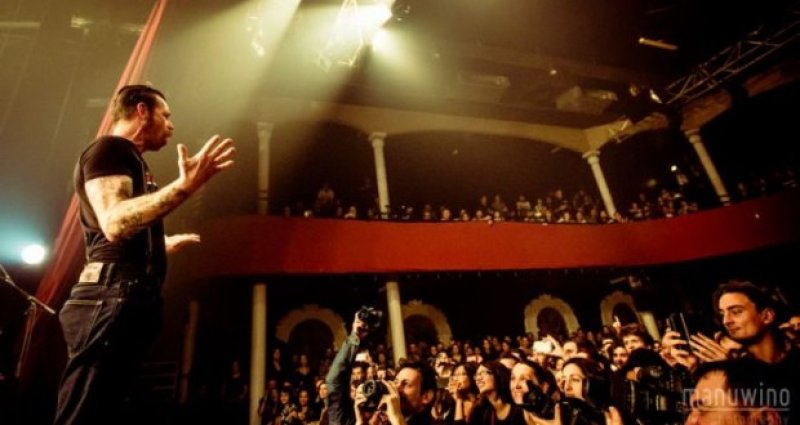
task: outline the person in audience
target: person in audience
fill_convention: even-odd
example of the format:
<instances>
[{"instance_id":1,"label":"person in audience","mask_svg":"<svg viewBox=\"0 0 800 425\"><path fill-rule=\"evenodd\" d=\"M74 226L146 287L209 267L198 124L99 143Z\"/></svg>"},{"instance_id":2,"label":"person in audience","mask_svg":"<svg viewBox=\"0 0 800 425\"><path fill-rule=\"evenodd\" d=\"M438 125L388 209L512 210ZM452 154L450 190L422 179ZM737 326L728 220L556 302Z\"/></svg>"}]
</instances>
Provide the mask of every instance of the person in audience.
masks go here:
<instances>
[{"instance_id":1,"label":"person in audience","mask_svg":"<svg viewBox=\"0 0 800 425\"><path fill-rule=\"evenodd\" d=\"M449 380L447 389L455 401L455 410L453 420L457 422L465 421L469 418L478 394L478 388L474 377L477 370L475 363L467 362L463 362L457 364L454 368Z\"/></svg>"},{"instance_id":2,"label":"person in audience","mask_svg":"<svg viewBox=\"0 0 800 425\"><path fill-rule=\"evenodd\" d=\"M434 400L437 385L435 372L430 366L422 362L409 362L401 365L393 382L383 381L388 393L382 397L374 417L358 408L366 399L360 387L356 394L355 403L351 407L356 417L356 425L364 425L371 423L398 425L429 425L432 419L430 411L431 404Z\"/></svg>"},{"instance_id":3,"label":"person in audience","mask_svg":"<svg viewBox=\"0 0 800 425\"><path fill-rule=\"evenodd\" d=\"M790 406L780 404L780 399L764 396L765 389L776 387L768 382L765 386L764 377L768 375L765 364L753 359L739 359L728 361L705 363L700 366L696 373L697 381L690 399L690 412L685 421L685 425L723 425L727 424L748 425L780 425L789 423L785 410L789 410ZM784 417L779 413L784 410Z\"/></svg>"},{"instance_id":4,"label":"person in audience","mask_svg":"<svg viewBox=\"0 0 800 425\"><path fill-rule=\"evenodd\" d=\"M620 338L628 353L630 353L639 348L647 348L651 346L653 342L652 338L642 325L635 323L631 323L623 326L620 330Z\"/></svg>"},{"instance_id":5,"label":"person in audience","mask_svg":"<svg viewBox=\"0 0 800 425\"><path fill-rule=\"evenodd\" d=\"M479 391L479 396L471 413L467 420L467 425L524 425L526 422L524 410L513 402L510 389L510 371L498 361L488 361L480 364L475 375L475 381Z\"/></svg>"}]
</instances>

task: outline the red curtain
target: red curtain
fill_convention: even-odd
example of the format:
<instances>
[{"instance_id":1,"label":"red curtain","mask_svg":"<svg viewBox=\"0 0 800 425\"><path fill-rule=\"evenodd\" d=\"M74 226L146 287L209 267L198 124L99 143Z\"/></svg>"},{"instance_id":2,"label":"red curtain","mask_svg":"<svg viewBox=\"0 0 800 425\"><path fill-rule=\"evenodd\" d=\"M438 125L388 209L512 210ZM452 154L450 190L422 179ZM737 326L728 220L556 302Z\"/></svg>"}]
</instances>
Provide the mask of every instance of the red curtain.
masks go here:
<instances>
[{"instance_id":1,"label":"red curtain","mask_svg":"<svg viewBox=\"0 0 800 425\"><path fill-rule=\"evenodd\" d=\"M50 306L57 307L64 302L73 284L84 261L84 250L82 230L79 221L78 198L73 194L54 244L53 256L36 291L36 297ZM22 365L20 377L21 391L25 392L26 388L32 388L42 382L53 383L60 371L67 355L60 334L57 317L39 311L36 316L28 319L34 320L32 344L28 353L21 353ZM124 86L140 82L148 58L168 0L156 0L132 53L112 95ZM97 136L108 134L112 125L112 104L109 103L97 132Z\"/></svg>"}]
</instances>

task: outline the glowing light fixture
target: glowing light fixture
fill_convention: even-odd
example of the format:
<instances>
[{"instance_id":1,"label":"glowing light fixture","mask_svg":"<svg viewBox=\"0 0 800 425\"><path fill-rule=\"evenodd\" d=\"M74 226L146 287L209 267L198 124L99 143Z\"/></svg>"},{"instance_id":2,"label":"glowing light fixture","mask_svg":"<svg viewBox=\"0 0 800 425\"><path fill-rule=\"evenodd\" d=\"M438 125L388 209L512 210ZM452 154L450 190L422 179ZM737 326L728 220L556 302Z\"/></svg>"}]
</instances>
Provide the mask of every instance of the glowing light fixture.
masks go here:
<instances>
[{"instance_id":1,"label":"glowing light fixture","mask_svg":"<svg viewBox=\"0 0 800 425\"><path fill-rule=\"evenodd\" d=\"M21 257L23 262L27 264L34 265L42 263L46 255L46 250L42 245L36 244L32 244L23 248L21 252Z\"/></svg>"}]
</instances>

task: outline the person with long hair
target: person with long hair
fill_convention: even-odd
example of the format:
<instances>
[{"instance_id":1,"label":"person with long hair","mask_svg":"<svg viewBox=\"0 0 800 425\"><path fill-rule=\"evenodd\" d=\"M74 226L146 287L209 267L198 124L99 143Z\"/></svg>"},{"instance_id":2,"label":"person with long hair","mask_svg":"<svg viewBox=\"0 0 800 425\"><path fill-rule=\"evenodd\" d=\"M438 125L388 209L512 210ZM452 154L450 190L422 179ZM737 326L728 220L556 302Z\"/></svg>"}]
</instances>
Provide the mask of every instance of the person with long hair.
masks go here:
<instances>
[{"instance_id":1,"label":"person with long hair","mask_svg":"<svg viewBox=\"0 0 800 425\"><path fill-rule=\"evenodd\" d=\"M519 406L514 404L510 389L510 371L498 361L487 361L480 364L475 374L475 381L479 391L479 396L467 420L467 425L523 425L527 423L524 410Z\"/></svg>"},{"instance_id":2,"label":"person with long hair","mask_svg":"<svg viewBox=\"0 0 800 425\"><path fill-rule=\"evenodd\" d=\"M455 366L449 380L448 389L456 403L455 408L454 421L458 421L465 422L469 416L475 404L478 393L478 388L474 376L477 369L476 364L468 362L462 362Z\"/></svg>"}]
</instances>

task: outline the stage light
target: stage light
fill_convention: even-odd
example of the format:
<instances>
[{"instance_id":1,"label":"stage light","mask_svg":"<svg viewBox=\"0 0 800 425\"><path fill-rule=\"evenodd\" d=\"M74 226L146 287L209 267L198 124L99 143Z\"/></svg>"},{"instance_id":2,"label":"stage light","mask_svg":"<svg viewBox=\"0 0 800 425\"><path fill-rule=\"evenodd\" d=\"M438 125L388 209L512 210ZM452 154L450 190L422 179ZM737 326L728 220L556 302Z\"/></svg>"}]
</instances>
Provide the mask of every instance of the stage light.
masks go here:
<instances>
[{"instance_id":1,"label":"stage light","mask_svg":"<svg viewBox=\"0 0 800 425\"><path fill-rule=\"evenodd\" d=\"M673 165L670 167L670 171L672 172L676 172L678 169L677 165Z\"/></svg>"},{"instance_id":2,"label":"stage light","mask_svg":"<svg viewBox=\"0 0 800 425\"><path fill-rule=\"evenodd\" d=\"M377 51L384 51L388 48L389 42L389 35L386 30L380 28L373 37L371 43L373 49Z\"/></svg>"},{"instance_id":3,"label":"stage light","mask_svg":"<svg viewBox=\"0 0 800 425\"><path fill-rule=\"evenodd\" d=\"M34 265L41 264L45 258L46 252L45 248L41 245L37 244L32 244L23 248L21 252L21 257L23 262L30 265Z\"/></svg>"},{"instance_id":4,"label":"stage light","mask_svg":"<svg viewBox=\"0 0 800 425\"><path fill-rule=\"evenodd\" d=\"M638 41L639 44L656 48L664 50L672 51L676 51L679 47L677 45L665 42L662 40L655 40L644 37L640 37Z\"/></svg>"}]
</instances>

